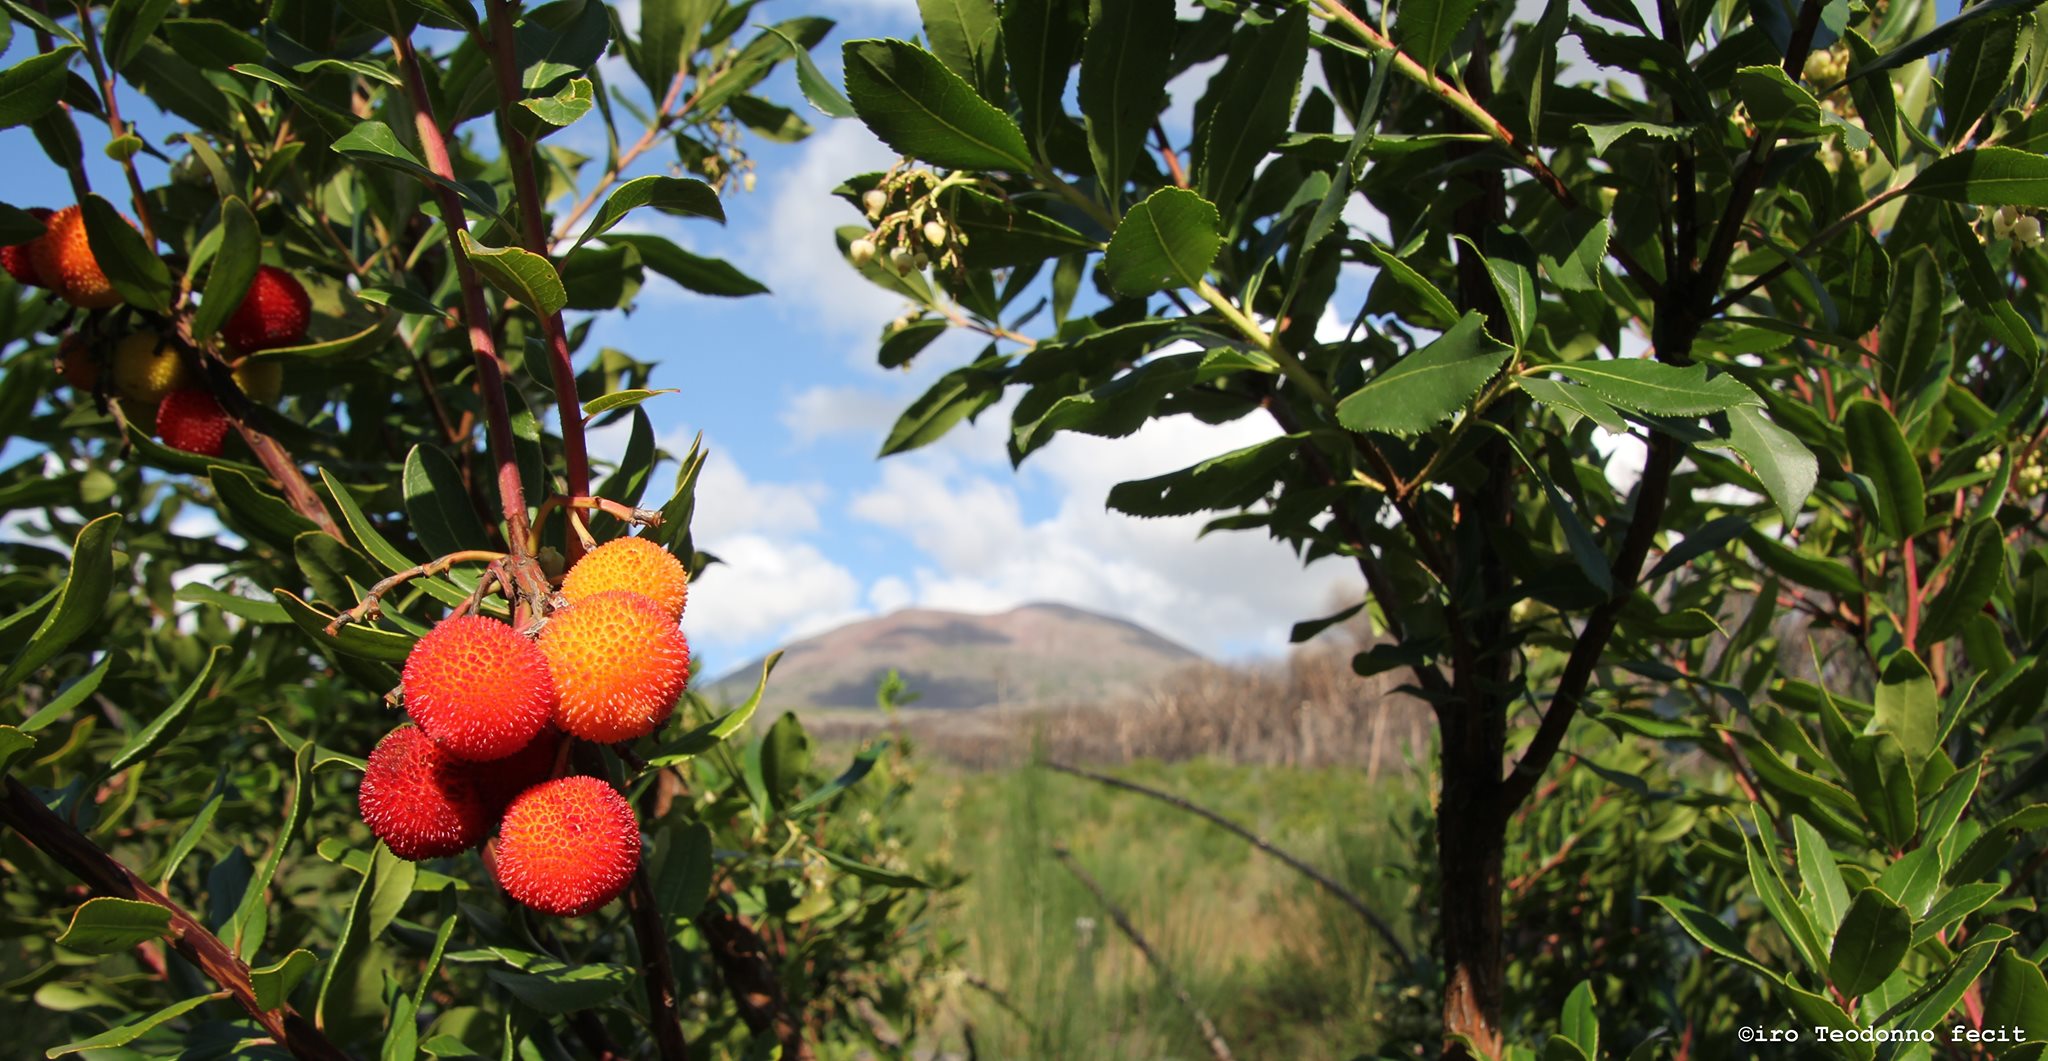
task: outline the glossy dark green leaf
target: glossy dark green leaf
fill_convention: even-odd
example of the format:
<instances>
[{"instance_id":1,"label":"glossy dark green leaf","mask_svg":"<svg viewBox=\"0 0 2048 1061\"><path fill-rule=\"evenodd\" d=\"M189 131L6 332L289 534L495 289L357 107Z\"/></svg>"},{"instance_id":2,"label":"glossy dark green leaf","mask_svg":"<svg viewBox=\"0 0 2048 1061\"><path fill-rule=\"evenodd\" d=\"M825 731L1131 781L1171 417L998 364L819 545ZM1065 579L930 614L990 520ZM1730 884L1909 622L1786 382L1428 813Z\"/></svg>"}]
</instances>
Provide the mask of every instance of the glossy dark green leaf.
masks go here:
<instances>
[{"instance_id":1,"label":"glossy dark green leaf","mask_svg":"<svg viewBox=\"0 0 2048 1061\"><path fill-rule=\"evenodd\" d=\"M203 994L173 1004L135 1021L123 1024L88 1038L51 1048L43 1054L47 1058L52 1059L93 1050L109 1050L126 1046L166 1023L176 1019L215 999L212 994Z\"/></svg>"},{"instance_id":2,"label":"glossy dark green leaf","mask_svg":"<svg viewBox=\"0 0 2048 1061\"><path fill-rule=\"evenodd\" d=\"M73 45L64 45L50 52L28 57L0 72L0 128L9 128L29 123L55 108L63 94L69 79L68 62L80 49Z\"/></svg>"},{"instance_id":3,"label":"glossy dark green leaf","mask_svg":"<svg viewBox=\"0 0 2048 1061\"><path fill-rule=\"evenodd\" d=\"M944 375L900 416L884 441L879 456L886 456L918 448L937 440L962 420L975 416L999 399L1004 388L1000 359L986 359Z\"/></svg>"},{"instance_id":4,"label":"glossy dark green leaf","mask_svg":"<svg viewBox=\"0 0 2048 1061\"><path fill-rule=\"evenodd\" d=\"M929 52L903 40L849 40L843 48L847 94L861 120L891 148L935 165L956 169L1025 172L1032 170L1031 154L1020 130L1009 116L978 96L973 89Z\"/></svg>"},{"instance_id":5,"label":"glossy dark green leaf","mask_svg":"<svg viewBox=\"0 0 2048 1061\"><path fill-rule=\"evenodd\" d=\"M465 231L456 233L464 254L484 279L540 316L545 317L558 313L568 303L568 295L560 276L547 258L518 247L487 247L477 244Z\"/></svg>"},{"instance_id":6,"label":"glossy dark green leaf","mask_svg":"<svg viewBox=\"0 0 2048 1061\"><path fill-rule=\"evenodd\" d=\"M584 963L571 965L549 959L534 963L522 971L488 970L486 976L521 1002L543 1013L562 1014L600 1006L624 992L634 981L633 971L627 966L610 963Z\"/></svg>"},{"instance_id":7,"label":"glossy dark green leaf","mask_svg":"<svg viewBox=\"0 0 2048 1061\"><path fill-rule=\"evenodd\" d=\"M674 387L663 389L636 389L614 392L600 396L584 404L582 411L585 418L591 418L603 413L634 406L660 395L679 393Z\"/></svg>"},{"instance_id":8,"label":"glossy dark green leaf","mask_svg":"<svg viewBox=\"0 0 2048 1061\"><path fill-rule=\"evenodd\" d=\"M287 549L300 534L319 529L317 525L282 499L257 487L248 474L233 468L215 465L206 473L223 510L223 517L240 531Z\"/></svg>"},{"instance_id":9,"label":"glossy dark green leaf","mask_svg":"<svg viewBox=\"0 0 2048 1061\"><path fill-rule=\"evenodd\" d=\"M1875 888L1866 888L1854 897L1836 934L1829 959L1828 976L1833 985L1849 998L1859 997L1883 983L1903 958L1911 935L1911 921L1902 907Z\"/></svg>"},{"instance_id":10,"label":"glossy dark green leaf","mask_svg":"<svg viewBox=\"0 0 2048 1061\"><path fill-rule=\"evenodd\" d=\"M75 910L66 929L55 940L57 945L83 954L108 955L125 951L143 942L160 938L170 934L171 911L166 907L155 903L112 897L100 897L87 900Z\"/></svg>"},{"instance_id":11,"label":"glossy dark green leaf","mask_svg":"<svg viewBox=\"0 0 2048 1061\"><path fill-rule=\"evenodd\" d=\"M417 444L406 457L402 482L406 512L413 531L430 555L443 556L459 551L490 548L490 540L456 464L438 448Z\"/></svg>"},{"instance_id":12,"label":"glossy dark green leaf","mask_svg":"<svg viewBox=\"0 0 2048 1061\"><path fill-rule=\"evenodd\" d=\"M1948 581L1925 612L1919 633L1919 645L1923 651L1959 633L1971 618L1981 613L1984 606L2005 582L2003 529L1993 520L1985 519L1972 523L1959 545L1960 555L1950 569Z\"/></svg>"},{"instance_id":13,"label":"glossy dark green leaf","mask_svg":"<svg viewBox=\"0 0 2048 1061\"><path fill-rule=\"evenodd\" d=\"M1185 469L1149 479L1119 483L1108 492L1107 507L1137 517L1158 517L1193 514L1207 510L1229 510L1249 506L1271 491L1277 469L1306 444L1301 435L1291 435L1271 439L1216 456Z\"/></svg>"},{"instance_id":14,"label":"glossy dark green leaf","mask_svg":"<svg viewBox=\"0 0 2048 1061\"><path fill-rule=\"evenodd\" d=\"M1651 896L1650 901L1655 902L1674 918L1687 934L1711 951L1723 957L1737 962L1771 979L1776 979L1777 975L1751 957L1741 937L1720 919L1691 903L1675 897Z\"/></svg>"},{"instance_id":15,"label":"glossy dark green leaf","mask_svg":"<svg viewBox=\"0 0 2048 1061\"><path fill-rule=\"evenodd\" d=\"M2048 983L2039 964L2028 960L2017 949L2007 949L1999 953L1993 964L1992 983L1984 1002L1983 1028L2018 1029L2026 1042L2048 1041Z\"/></svg>"},{"instance_id":16,"label":"glossy dark green leaf","mask_svg":"<svg viewBox=\"0 0 2048 1061\"><path fill-rule=\"evenodd\" d=\"M664 745L648 756L648 766L655 767L678 765L724 742L743 729L757 711L763 700L769 678L783 654L780 649L764 657L761 674L752 693L740 706Z\"/></svg>"},{"instance_id":17,"label":"glossy dark green leaf","mask_svg":"<svg viewBox=\"0 0 2048 1061\"><path fill-rule=\"evenodd\" d=\"M670 918L691 918L701 911L708 897L714 864L713 836L703 822L692 822L665 825L657 840L649 874L657 908Z\"/></svg>"},{"instance_id":18,"label":"glossy dark green leaf","mask_svg":"<svg viewBox=\"0 0 2048 1061\"><path fill-rule=\"evenodd\" d=\"M1880 325L1878 358L1882 366L1885 392L1903 401L1928 373L1943 338L1942 308L1945 294L1940 271L1931 247L1922 245L1906 252L1898 260L1890 299Z\"/></svg>"},{"instance_id":19,"label":"glossy dark green leaf","mask_svg":"<svg viewBox=\"0 0 2048 1061\"><path fill-rule=\"evenodd\" d=\"M1875 712L1870 725L1870 732L1887 732L1896 737L1907 755L1916 764L1934 750L1940 729L1940 699L1932 676L1923 662L1909 650L1901 650L1886 661L1874 697Z\"/></svg>"},{"instance_id":20,"label":"glossy dark green leaf","mask_svg":"<svg viewBox=\"0 0 2048 1061\"><path fill-rule=\"evenodd\" d=\"M788 35L773 27L764 27L764 32L773 34L786 42L794 61L799 89L809 103L823 114L836 119L853 118L856 113L851 103L821 72L807 49Z\"/></svg>"},{"instance_id":21,"label":"glossy dark green leaf","mask_svg":"<svg viewBox=\"0 0 2048 1061\"><path fill-rule=\"evenodd\" d=\"M168 268L139 231L109 202L96 194L88 194L80 203L81 214L93 256L114 288L130 305L160 313L169 312L174 283Z\"/></svg>"},{"instance_id":22,"label":"glossy dark green leaf","mask_svg":"<svg viewBox=\"0 0 2048 1061\"><path fill-rule=\"evenodd\" d=\"M1966 132L1982 118L1998 95L2010 86L2018 53L2019 19L1989 19L1972 24L1956 36L1941 74L1940 111L1948 145L1959 144Z\"/></svg>"},{"instance_id":23,"label":"glossy dark green leaf","mask_svg":"<svg viewBox=\"0 0 2048 1061\"><path fill-rule=\"evenodd\" d=\"M705 21L715 6L710 0L643 0L640 7L639 39L635 66L645 80L650 95L658 99L665 94L676 76L697 49Z\"/></svg>"},{"instance_id":24,"label":"glossy dark green leaf","mask_svg":"<svg viewBox=\"0 0 2048 1061\"><path fill-rule=\"evenodd\" d=\"M1145 138L1157 116L1169 75L1175 16L1173 0L1091 0L1089 29L1081 61L1078 97L1098 181L1114 208L1119 207L1124 180L1145 149ZM950 0L920 0L924 2L946 2Z\"/></svg>"},{"instance_id":25,"label":"glossy dark green leaf","mask_svg":"<svg viewBox=\"0 0 2048 1061\"><path fill-rule=\"evenodd\" d=\"M1550 365L1545 368L1574 379L1614 406L1648 415L1687 417L1704 415L1758 402L1756 395L1734 377L1724 373L1709 378L1706 365L1677 366L1640 358L1572 362Z\"/></svg>"},{"instance_id":26,"label":"glossy dark green leaf","mask_svg":"<svg viewBox=\"0 0 2048 1061\"><path fill-rule=\"evenodd\" d=\"M1193 184L1209 202L1237 209L1240 193L1259 165L1287 131L1308 50L1308 4L1290 5L1267 25L1252 31L1248 42L1233 48L1210 90L1216 101L1195 133L1191 148Z\"/></svg>"},{"instance_id":27,"label":"glossy dark green leaf","mask_svg":"<svg viewBox=\"0 0 2048 1061\"><path fill-rule=\"evenodd\" d=\"M593 108L594 84L587 78L574 78L554 95L520 100L519 104L547 124L556 127L566 127L578 121Z\"/></svg>"},{"instance_id":28,"label":"glossy dark green leaf","mask_svg":"<svg viewBox=\"0 0 2048 1061\"><path fill-rule=\"evenodd\" d=\"M1925 489L1921 471L1892 413L1877 403L1862 398L1852 400L1841 414L1854 472L1871 480L1878 508L1875 517L1888 540L1901 543L1916 533L1925 521Z\"/></svg>"},{"instance_id":29,"label":"glossy dark green leaf","mask_svg":"<svg viewBox=\"0 0 2048 1061\"><path fill-rule=\"evenodd\" d=\"M1479 6L1478 0L1399 0L1393 32L1393 40L1425 69L1433 71L1450 50L1455 39L1471 22Z\"/></svg>"},{"instance_id":30,"label":"glossy dark green leaf","mask_svg":"<svg viewBox=\"0 0 2048 1061\"><path fill-rule=\"evenodd\" d=\"M1847 77L1850 82L1899 67L1949 47L1970 27L1984 21L2010 19L2039 5L2043 0L1985 0L1960 11L1957 15L1926 32L1894 48L1873 60L1855 59ZM1831 93L1836 86L1828 86L1827 91Z\"/></svg>"},{"instance_id":31,"label":"glossy dark green leaf","mask_svg":"<svg viewBox=\"0 0 2048 1061\"><path fill-rule=\"evenodd\" d=\"M725 216L716 191L709 185L698 179L650 175L627 181L612 192L576 242L577 246L608 231L634 210L644 206L675 216L711 218L723 224Z\"/></svg>"},{"instance_id":32,"label":"glossy dark green leaf","mask_svg":"<svg viewBox=\"0 0 2048 1061\"><path fill-rule=\"evenodd\" d=\"M1063 102L1070 72L1084 40L1087 8L1080 0L1006 0L1001 6L1004 51L1022 117L1022 135L1030 146L1042 156L1051 132L1068 124Z\"/></svg>"},{"instance_id":33,"label":"glossy dark green leaf","mask_svg":"<svg viewBox=\"0 0 2048 1061\"><path fill-rule=\"evenodd\" d=\"M1896 90L1889 77L1855 77L1849 81L1849 91L1859 113L1860 122L1870 134L1874 144L1887 161L1896 166L1900 153L1898 103ZM1864 68L1878 61L1878 54L1865 37L1855 29L1845 29L1843 39L1848 49L1852 68Z\"/></svg>"},{"instance_id":34,"label":"glossy dark green leaf","mask_svg":"<svg viewBox=\"0 0 2048 1061\"><path fill-rule=\"evenodd\" d=\"M81 528L75 539L68 574L54 602L16 657L0 674L0 691L12 691L20 682L67 647L97 621L105 607L114 584L113 546L123 519L118 513L97 518Z\"/></svg>"},{"instance_id":35,"label":"glossy dark green leaf","mask_svg":"<svg viewBox=\"0 0 2048 1061\"><path fill-rule=\"evenodd\" d=\"M1850 902L1845 882L1833 853L1818 831L1801 816L1792 820L1796 849L1796 860L1805 895L1804 903L1821 938L1831 944L1837 929L1846 913Z\"/></svg>"},{"instance_id":36,"label":"glossy dark green leaf","mask_svg":"<svg viewBox=\"0 0 2048 1061\"><path fill-rule=\"evenodd\" d=\"M325 627L337 617L336 613L325 611L305 601L290 591L279 589L273 594L288 618L325 648L372 660L397 663L403 661L409 655L415 639L406 635L365 625L352 623L344 625L334 636L325 633Z\"/></svg>"},{"instance_id":37,"label":"glossy dark green leaf","mask_svg":"<svg viewBox=\"0 0 2048 1061\"><path fill-rule=\"evenodd\" d=\"M191 335L196 340L205 340L218 331L244 299L261 261L261 235L254 215L240 198L231 196L222 202L219 246L214 255L201 300L191 319Z\"/></svg>"},{"instance_id":38,"label":"glossy dark green leaf","mask_svg":"<svg viewBox=\"0 0 2048 1061\"><path fill-rule=\"evenodd\" d=\"M1842 765L1853 794L1873 832L1895 847L1903 847L1917 832L1917 802L1914 761L1909 760L1899 740L1887 731L1855 738Z\"/></svg>"},{"instance_id":39,"label":"glossy dark green leaf","mask_svg":"<svg viewBox=\"0 0 2048 1061\"><path fill-rule=\"evenodd\" d=\"M1966 149L1928 164L1908 185L1908 193L1972 205L2048 207L2048 155L1999 146Z\"/></svg>"},{"instance_id":40,"label":"glossy dark green leaf","mask_svg":"<svg viewBox=\"0 0 2048 1061\"><path fill-rule=\"evenodd\" d=\"M625 234L614 231L602 237L605 244L631 246L639 253L642 264L686 289L701 294L725 297L739 297L769 293L769 288L723 259L699 256L683 249L664 237L644 234Z\"/></svg>"},{"instance_id":41,"label":"glossy dark green leaf","mask_svg":"<svg viewBox=\"0 0 2048 1061\"><path fill-rule=\"evenodd\" d=\"M1482 315L1474 310L1428 345L1400 360L1337 403L1338 421L1351 430L1407 435L1425 431L1463 409L1505 364L1512 351L1486 334Z\"/></svg>"},{"instance_id":42,"label":"glossy dark green leaf","mask_svg":"<svg viewBox=\"0 0 2048 1061\"><path fill-rule=\"evenodd\" d=\"M1749 466L1777 507L1786 525L1794 524L1818 477L1818 462L1814 455L1798 438L1771 421L1759 406L1737 405L1728 411L1731 447Z\"/></svg>"},{"instance_id":43,"label":"glossy dark green leaf","mask_svg":"<svg viewBox=\"0 0 2048 1061\"><path fill-rule=\"evenodd\" d=\"M115 70L124 69L135 57L166 16L176 5L174 0L116 0L108 10L102 45L103 56Z\"/></svg>"},{"instance_id":44,"label":"glossy dark green leaf","mask_svg":"<svg viewBox=\"0 0 2048 1061\"><path fill-rule=\"evenodd\" d=\"M999 16L994 0L917 0L928 47L946 66L970 85L984 98L999 103L1003 101L1003 69Z\"/></svg>"},{"instance_id":45,"label":"glossy dark green leaf","mask_svg":"<svg viewBox=\"0 0 2048 1061\"><path fill-rule=\"evenodd\" d=\"M133 734L107 764L104 772L109 776L118 773L160 750L181 732L205 692L212 685L215 671L231 649L226 645L215 645L208 654L199 672L169 705L140 730Z\"/></svg>"},{"instance_id":46,"label":"glossy dark green leaf","mask_svg":"<svg viewBox=\"0 0 2048 1061\"><path fill-rule=\"evenodd\" d=\"M1418 324L1439 329L1448 328L1458 322L1461 316L1452 302L1436 286L1405 262L1375 243L1367 243L1366 247L1380 263L1383 278L1394 282L1407 289L1416 296L1421 312Z\"/></svg>"},{"instance_id":47,"label":"glossy dark green leaf","mask_svg":"<svg viewBox=\"0 0 2048 1061\"><path fill-rule=\"evenodd\" d=\"M1103 259L1103 270L1111 286L1125 295L1144 295L1169 287L1192 288L1202 281L1222 244L1217 208L1203 197L1185 189L1164 188L1132 207L1118 226Z\"/></svg>"},{"instance_id":48,"label":"glossy dark green leaf","mask_svg":"<svg viewBox=\"0 0 2048 1061\"><path fill-rule=\"evenodd\" d=\"M1843 597L1858 595L1864 592L1861 581L1853 569L1837 561L1788 546L1753 530L1743 535L1744 540L1764 565L1777 574L1796 583Z\"/></svg>"}]
</instances>

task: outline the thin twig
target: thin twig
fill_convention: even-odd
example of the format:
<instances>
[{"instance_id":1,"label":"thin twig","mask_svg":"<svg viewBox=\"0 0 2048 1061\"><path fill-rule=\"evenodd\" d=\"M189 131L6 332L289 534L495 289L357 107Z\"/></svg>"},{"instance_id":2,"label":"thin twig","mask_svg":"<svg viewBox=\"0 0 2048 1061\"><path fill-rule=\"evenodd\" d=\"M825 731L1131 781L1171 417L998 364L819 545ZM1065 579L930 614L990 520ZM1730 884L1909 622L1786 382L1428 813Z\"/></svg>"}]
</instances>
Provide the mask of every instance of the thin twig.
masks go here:
<instances>
[{"instance_id":1,"label":"thin twig","mask_svg":"<svg viewBox=\"0 0 2048 1061\"><path fill-rule=\"evenodd\" d=\"M1066 847L1057 843L1052 846L1052 854L1094 897L1123 934L1133 943L1152 967L1159 979L1177 998L1188 1011L1216 1061L1234 1061L1232 1052L1216 1027L1125 913L1103 890L1100 886L1074 859Z\"/></svg>"},{"instance_id":2,"label":"thin twig","mask_svg":"<svg viewBox=\"0 0 2048 1061\"><path fill-rule=\"evenodd\" d=\"M669 936L663 925L664 919L649 882L645 863L636 870L626 899L634 933L641 950L641 975L648 1001L650 1021L660 1057L665 1061L683 1061L691 1055L678 1010L676 983L669 952Z\"/></svg>"},{"instance_id":3,"label":"thin twig","mask_svg":"<svg viewBox=\"0 0 2048 1061\"><path fill-rule=\"evenodd\" d=\"M1412 956L1388 923L1358 895L1296 856L1280 848L1248 828L1205 807L1169 793L1137 783L1054 761L1047 761L1044 765L1051 770L1143 795L1176 807L1202 818L1224 829L1303 875L1361 916L1382 939L1408 973L1414 976L1418 971Z\"/></svg>"},{"instance_id":4,"label":"thin twig","mask_svg":"<svg viewBox=\"0 0 2048 1061\"><path fill-rule=\"evenodd\" d=\"M148 903L169 911L170 945L234 998L277 1044L307 1061L346 1061L347 1056L287 1004L268 1010L258 1003L247 965L205 926L42 804L23 784L11 778L5 781L5 797L0 799L0 820L100 895Z\"/></svg>"},{"instance_id":5,"label":"thin twig","mask_svg":"<svg viewBox=\"0 0 2048 1061\"><path fill-rule=\"evenodd\" d=\"M380 616L382 598L403 584L415 578L428 577L442 573L461 563L480 563L497 564L508 559L507 554L488 550L461 550L393 574L379 581L370 588L356 605L338 615L327 627L328 636L334 636L344 624L370 622Z\"/></svg>"}]
</instances>

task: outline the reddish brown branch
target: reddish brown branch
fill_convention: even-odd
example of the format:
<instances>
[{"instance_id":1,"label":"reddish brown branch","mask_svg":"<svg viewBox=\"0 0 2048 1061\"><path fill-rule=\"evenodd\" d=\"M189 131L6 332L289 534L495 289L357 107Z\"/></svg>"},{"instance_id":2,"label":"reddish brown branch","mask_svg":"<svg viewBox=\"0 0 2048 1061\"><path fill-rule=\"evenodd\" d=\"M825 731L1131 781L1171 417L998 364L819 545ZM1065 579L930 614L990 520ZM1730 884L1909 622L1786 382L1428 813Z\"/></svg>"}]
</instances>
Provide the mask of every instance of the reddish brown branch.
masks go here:
<instances>
[{"instance_id":1,"label":"reddish brown branch","mask_svg":"<svg viewBox=\"0 0 2048 1061\"><path fill-rule=\"evenodd\" d=\"M815 1054L803 1036L800 1019L789 1010L764 940L739 916L711 906L697 916L694 923L704 937L725 984L738 1009L742 1020L754 1034L772 1032L782 1047L783 1057L789 1061L815 1061Z\"/></svg>"},{"instance_id":2,"label":"reddish brown branch","mask_svg":"<svg viewBox=\"0 0 2048 1061\"><path fill-rule=\"evenodd\" d=\"M50 810L19 782L8 778L0 805L0 821L86 884L97 895L150 903L170 912L171 946L235 999L275 1042L300 1058L312 1061L346 1061L347 1056L287 1005L265 1010L257 1001L247 965L204 926Z\"/></svg>"}]
</instances>

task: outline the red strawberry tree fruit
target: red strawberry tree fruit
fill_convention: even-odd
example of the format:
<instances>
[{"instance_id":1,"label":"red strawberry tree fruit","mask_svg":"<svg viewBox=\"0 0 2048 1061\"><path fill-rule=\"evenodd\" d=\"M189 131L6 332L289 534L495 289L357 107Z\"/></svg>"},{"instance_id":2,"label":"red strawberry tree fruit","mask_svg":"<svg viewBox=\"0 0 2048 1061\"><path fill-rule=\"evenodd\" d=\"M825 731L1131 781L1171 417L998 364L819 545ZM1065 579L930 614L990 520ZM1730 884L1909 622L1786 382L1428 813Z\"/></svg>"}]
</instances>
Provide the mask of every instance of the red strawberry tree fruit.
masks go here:
<instances>
[{"instance_id":1,"label":"red strawberry tree fruit","mask_svg":"<svg viewBox=\"0 0 2048 1061\"><path fill-rule=\"evenodd\" d=\"M925 1016L910 979L934 959L915 934L943 871L907 862L887 817L851 814L902 794L908 767L876 745L827 781L793 717L749 739L767 679L743 705L715 705L689 689L691 657L680 627L689 581L710 563L689 534L702 451L662 452L645 407L654 363L586 345L592 315L628 309L645 282L730 298L766 291L736 267L620 226L635 209L722 223L721 195L753 182L744 129L784 140L808 135L804 117L755 93L830 29L822 18L763 23L751 3L648 0L634 30L606 3L125 4L7 7L17 60L0 71L0 127L46 154L52 201L0 203L0 417L7 433L0 494L0 896L10 927L0 960L10 1043L52 1056L112 1047L165 1056L242 1044L256 1055L658 1057L841 1053ZM624 457L597 467L585 430L626 421ZM594 160L549 140L578 122L613 146Z\"/></svg>"}]
</instances>

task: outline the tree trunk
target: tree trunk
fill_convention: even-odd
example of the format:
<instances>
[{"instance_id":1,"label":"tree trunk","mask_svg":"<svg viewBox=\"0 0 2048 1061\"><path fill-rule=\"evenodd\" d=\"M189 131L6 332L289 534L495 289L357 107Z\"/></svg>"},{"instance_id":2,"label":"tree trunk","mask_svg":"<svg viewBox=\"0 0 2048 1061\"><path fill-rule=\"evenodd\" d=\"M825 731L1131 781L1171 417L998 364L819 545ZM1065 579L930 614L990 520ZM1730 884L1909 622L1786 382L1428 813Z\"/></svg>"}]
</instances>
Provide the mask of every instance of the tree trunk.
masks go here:
<instances>
[{"instance_id":1,"label":"tree trunk","mask_svg":"<svg viewBox=\"0 0 2048 1061\"><path fill-rule=\"evenodd\" d=\"M1502 874L1505 822L1500 809L1501 783L1500 765L1504 751L1504 714L1492 704L1465 702L1442 712L1442 784L1437 819L1440 936L1446 977L1442 1006L1446 1058L1497 1057L1502 1051L1501 1016L1503 1003Z\"/></svg>"}]
</instances>

